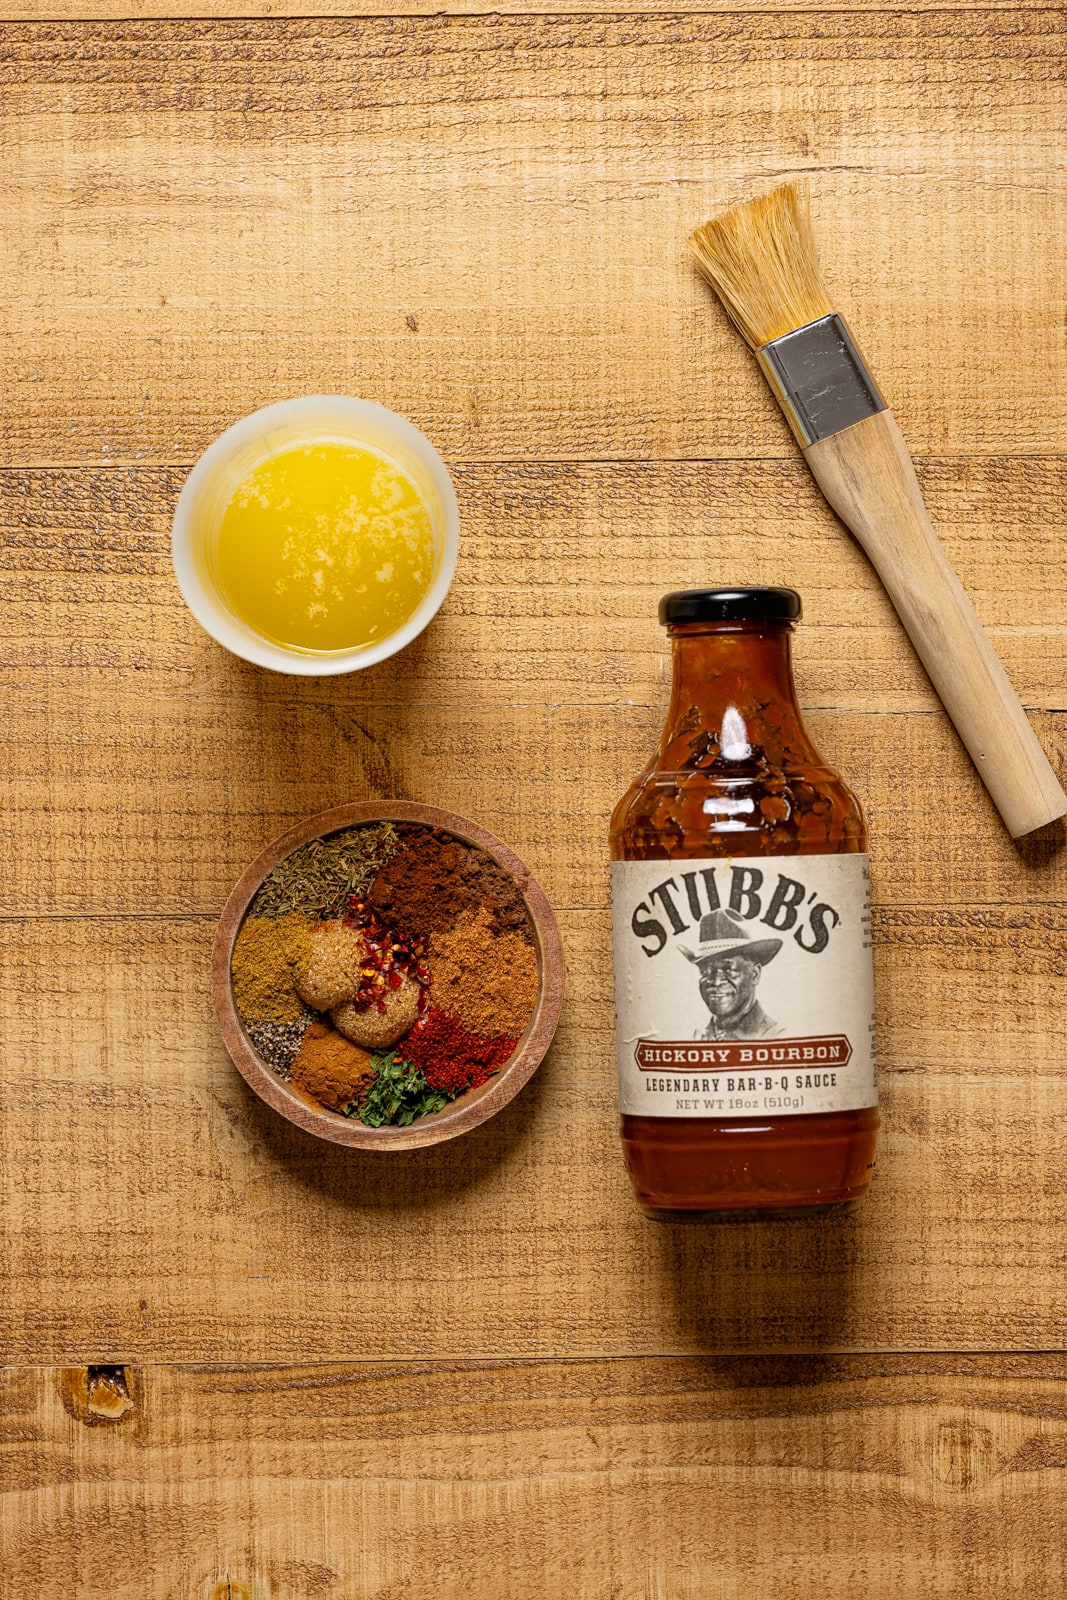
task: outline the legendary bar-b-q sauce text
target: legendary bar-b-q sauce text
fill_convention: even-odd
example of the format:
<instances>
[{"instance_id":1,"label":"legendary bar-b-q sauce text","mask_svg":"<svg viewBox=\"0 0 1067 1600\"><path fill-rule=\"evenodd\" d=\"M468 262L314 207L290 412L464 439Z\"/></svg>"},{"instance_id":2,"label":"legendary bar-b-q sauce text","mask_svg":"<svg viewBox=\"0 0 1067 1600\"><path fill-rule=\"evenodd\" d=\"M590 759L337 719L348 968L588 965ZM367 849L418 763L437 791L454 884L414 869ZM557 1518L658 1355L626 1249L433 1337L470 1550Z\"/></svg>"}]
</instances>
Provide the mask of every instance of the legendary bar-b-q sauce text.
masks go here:
<instances>
[{"instance_id":1,"label":"legendary bar-b-q sauce text","mask_svg":"<svg viewBox=\"0 0 1067 1600\"><path fill-rule=\"evenodd\" d=\"M671 1221L817 1214L856 1202L868 1187L878 1126L866 827L859 803L814 747L803 725L792 679L789 642L802 605L791 588L680 591L665 597L659 608L673 647L673 694L658 754L617 805L610 827L618 1063L623 1146L638 1200L650 1215Z\"/></svg>"}]
</instances>

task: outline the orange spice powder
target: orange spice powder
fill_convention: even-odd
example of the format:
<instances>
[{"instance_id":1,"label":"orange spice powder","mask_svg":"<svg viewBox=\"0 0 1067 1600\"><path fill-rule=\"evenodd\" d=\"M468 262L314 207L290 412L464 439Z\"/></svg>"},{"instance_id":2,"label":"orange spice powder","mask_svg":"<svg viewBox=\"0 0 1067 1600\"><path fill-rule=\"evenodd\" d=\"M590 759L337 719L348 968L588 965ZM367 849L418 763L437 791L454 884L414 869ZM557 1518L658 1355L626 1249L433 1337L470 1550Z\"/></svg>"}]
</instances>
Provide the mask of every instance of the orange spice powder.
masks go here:
<instances>
[{"instance_id":1,"label":"orange spice powder","mask_svg":"<svg viewBox=\"0 0 1067 1600\"><path fill-rule=\"evenodd\" d=\"M450 930L432 934L428 964L432 976L431 1001L439 1010L459 1020L471 1032L483 1038L506 1037L517 1039L527 1026L536 1005L539 983L536 949L519 932L493 932L491 909L484 905L461 913Z\"/></svg>"},{"instance_id":2,"label":"orange spice powder","mask_svg":"<svg viewBox=\"0 0 1067 1600\"><path fill-rule=\"evenodd\" d=\"M316 1020L308 1029L291 1067L291 1081L294 1086L328 1109L339 1111L363 1095L375 1077L370 1054L347 1040L328 1024Z\"/></svg>"}]
</instances>

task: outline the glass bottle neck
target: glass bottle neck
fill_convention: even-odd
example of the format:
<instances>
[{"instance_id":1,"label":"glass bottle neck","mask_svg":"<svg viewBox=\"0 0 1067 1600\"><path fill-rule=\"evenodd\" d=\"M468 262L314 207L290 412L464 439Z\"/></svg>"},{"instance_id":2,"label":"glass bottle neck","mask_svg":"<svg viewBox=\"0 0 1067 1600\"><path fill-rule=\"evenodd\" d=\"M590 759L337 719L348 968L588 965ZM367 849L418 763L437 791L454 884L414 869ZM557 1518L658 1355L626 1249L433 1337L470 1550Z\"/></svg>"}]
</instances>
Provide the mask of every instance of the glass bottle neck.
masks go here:
<instances>
[{"instance_id":1,"label":"glass bottle neck","mask_svg":"<svg viewBox=\"0 0 1067 1600\"><path fill-rule=\"evenodd\" d=\"M803 723L791 672L791 625L762 623L689 624L672 628L673 672L672 692L659 758L660 769L677 771L694 768L741 775L755 765L783 768L798 760L819 762Z\"/></svg>"}]
</instances>

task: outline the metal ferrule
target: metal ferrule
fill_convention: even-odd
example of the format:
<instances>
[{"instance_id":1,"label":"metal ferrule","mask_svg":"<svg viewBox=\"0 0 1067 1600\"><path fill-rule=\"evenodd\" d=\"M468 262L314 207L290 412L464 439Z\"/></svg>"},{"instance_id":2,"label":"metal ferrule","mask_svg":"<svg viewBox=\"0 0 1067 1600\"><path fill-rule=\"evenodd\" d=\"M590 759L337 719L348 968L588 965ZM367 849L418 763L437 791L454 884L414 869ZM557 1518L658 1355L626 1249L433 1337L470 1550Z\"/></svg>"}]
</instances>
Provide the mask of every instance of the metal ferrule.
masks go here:
<instances>
[{"instance_id":1,"label":"metal ferrule","mask_svg":"<svg viewBox=\"0 0 1067 1600\"><path fill-rule=\"evenodd\" d=\"M754 352L802 448L839 432L887 407L842 317L835 312L773 340Z\"/></svg>"}]
</instances>

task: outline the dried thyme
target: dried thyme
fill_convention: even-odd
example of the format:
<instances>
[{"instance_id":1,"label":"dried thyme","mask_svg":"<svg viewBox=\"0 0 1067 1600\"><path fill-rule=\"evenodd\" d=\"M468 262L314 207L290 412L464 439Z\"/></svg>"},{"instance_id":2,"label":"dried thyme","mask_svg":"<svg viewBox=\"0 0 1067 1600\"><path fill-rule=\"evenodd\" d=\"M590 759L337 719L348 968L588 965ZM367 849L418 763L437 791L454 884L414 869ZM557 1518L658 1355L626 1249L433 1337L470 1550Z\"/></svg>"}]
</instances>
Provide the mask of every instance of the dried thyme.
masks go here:
<instances>
[{"instance_id":1,"label":"dried thyme","mask_svg":"<svg viewBox=\"0 0 1067 1600\"><path fill-rule=\"evenodd\" d=\"M344 916L350 896L364 896L381 868L398 850L401 842L394 824L387 822L369 825L359 825L313 841L297 850L273 869L258 891L249 910L252 917L279 918L295 912L316 920Z\"/></svg>"}]
</instances>

